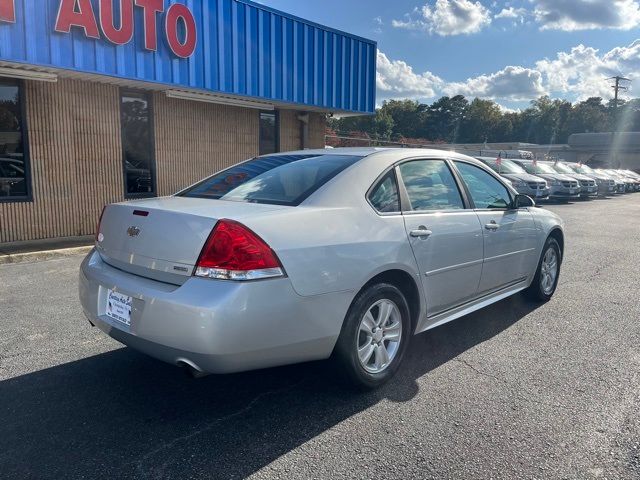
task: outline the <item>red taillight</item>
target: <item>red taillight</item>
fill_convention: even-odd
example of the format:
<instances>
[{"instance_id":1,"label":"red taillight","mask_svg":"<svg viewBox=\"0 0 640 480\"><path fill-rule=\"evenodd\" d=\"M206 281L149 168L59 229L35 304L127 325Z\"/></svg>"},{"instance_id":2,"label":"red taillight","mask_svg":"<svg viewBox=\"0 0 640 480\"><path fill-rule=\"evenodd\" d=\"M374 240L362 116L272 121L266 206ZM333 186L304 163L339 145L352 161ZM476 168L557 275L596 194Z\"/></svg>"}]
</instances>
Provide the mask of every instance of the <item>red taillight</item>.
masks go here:
<instances>
[{"instance_id":1,"label":"red taillight","mask_svg":"<svg viewBox=\"0 0 640 480\"><path fill-rule=\"evenodd\" d=\"M100 231L101 223L104 213L106 209L106 206L104 206L99 217L99 218L96 230L95 237L96 242L97 242L101 241L100 236Z\"/></svg>"},{"instance_id":2,"label":"red taillight","mask_svg":"<svg viewBox=\"0 0 640 480\"><path fill-rule=\"evenodd\" d=\"M220 220L215 226L203 248L196 266L195 275L202 277L235 280L251 280L283 276L282 268L275 254L271 249L260 237L243 225L237 222L229 220Z\"/></svg>"}]
</instances>

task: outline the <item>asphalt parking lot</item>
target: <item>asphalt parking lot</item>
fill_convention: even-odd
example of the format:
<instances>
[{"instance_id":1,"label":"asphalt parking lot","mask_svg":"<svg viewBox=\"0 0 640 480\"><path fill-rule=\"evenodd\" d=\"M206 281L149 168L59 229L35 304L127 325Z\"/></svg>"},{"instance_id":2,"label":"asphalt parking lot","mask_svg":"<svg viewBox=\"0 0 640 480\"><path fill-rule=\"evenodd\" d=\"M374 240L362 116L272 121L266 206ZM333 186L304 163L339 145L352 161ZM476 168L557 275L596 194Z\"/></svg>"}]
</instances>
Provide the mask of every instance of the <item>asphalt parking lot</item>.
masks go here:
<instances>
[{"instance_id":1,"label":"asphalt parking lot","mask_svg":"<svg viewBox=\"0 0 640 480\"><path fill-rule=\"evenodd\" d=\"M90 327L82 315L77 299L77 272L81 257L0 266L0 478L245 478L268 479L383 478L584 478L639 479L640 473L640 194L548 207L566 219L567 247L559 289L553 300L544 306L532 305L517 296L415 338L400 375L380 391L354 395L334 383L325 362L229 376L190 380L179 370L125 348Z\"/></svg>"}]
</instances>

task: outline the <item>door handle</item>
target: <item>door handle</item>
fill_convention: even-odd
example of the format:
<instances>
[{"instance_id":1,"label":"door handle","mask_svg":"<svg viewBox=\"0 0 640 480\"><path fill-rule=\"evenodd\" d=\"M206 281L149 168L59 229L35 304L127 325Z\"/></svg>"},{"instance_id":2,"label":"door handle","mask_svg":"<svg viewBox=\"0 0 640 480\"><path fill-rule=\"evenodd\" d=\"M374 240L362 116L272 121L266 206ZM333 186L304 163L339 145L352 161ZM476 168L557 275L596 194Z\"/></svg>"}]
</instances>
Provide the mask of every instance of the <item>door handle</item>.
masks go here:
<instances>
[{"instance_id":1,"label":"door handle","mask_svg":"<svg viewBox=\"0 0 640 480\"><path fill-rule=\"evenodd\" d=\"M485 225L485 229L492 231L495 231L499 229L500 227L501 226L494 221L491 221L491 222Z\"/></svg>"},{"instance_id":2,"label":"door handle","mask_svg":"<svg viewBox=\"0 0 640 480\"><path fill-rule=\"evenodd\" d=\"M422 226L417 229L410 232L410 236L416 238L426 238L432 235L432 231L423 226Z\"/></svg>"}]
</instances>

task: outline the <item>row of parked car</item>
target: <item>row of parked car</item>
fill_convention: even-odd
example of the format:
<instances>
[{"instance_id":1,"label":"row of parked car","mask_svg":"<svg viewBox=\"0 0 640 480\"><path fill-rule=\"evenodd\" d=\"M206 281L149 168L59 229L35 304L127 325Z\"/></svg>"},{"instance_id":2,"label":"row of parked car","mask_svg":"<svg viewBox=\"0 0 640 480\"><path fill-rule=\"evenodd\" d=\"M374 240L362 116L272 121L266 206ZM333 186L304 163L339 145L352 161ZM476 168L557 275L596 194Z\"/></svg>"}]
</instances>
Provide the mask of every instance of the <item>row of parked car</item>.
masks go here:
<instances>
[{"instance_id":1,"label":"row of parked car","mask_svg":"<svg viewBox=\"0 0 640 480\"><path fill-rule=\"evenodd\" d=\"M505 178L509 180L518 193L530 196L537 201L548 200L559 201L621 194L640 191L640 174L629 170L601 169L593 169L586 165L575 163L543 161L538 161L531 159L510 159L482 157L476 157L481 161Z\"/></svg>"}]
</instances>

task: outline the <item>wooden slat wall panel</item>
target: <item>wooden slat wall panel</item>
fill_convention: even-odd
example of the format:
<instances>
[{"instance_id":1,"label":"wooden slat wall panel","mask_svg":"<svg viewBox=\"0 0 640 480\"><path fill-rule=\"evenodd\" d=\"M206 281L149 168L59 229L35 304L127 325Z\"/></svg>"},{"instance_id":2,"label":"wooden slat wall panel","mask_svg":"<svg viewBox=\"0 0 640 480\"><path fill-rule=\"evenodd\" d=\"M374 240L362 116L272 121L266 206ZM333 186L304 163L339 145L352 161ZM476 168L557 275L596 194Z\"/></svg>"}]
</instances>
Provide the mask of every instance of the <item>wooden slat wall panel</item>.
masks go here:
<instances>
[{"instance_id":1,"label":"wooden slat wall panel","mask_svg":"<svg viewBox=\"0 0 640 480\"><path fill-rule=\"evenodd\" d=\"M123 193L119 109L119 95L117 87L101 84L70 80L61 80L54 84L39 82L25 82L25 95L32 176L33 202L25 203L0 203L0 243L82 235L88 235L94 232L96 222L103 205L123 199Z\"/></svg>"},{"instance_id":2,"label":"wooden slat wall panel","mask_svg":"<svg viewBox=\"0 0 640 480\"><path fill-rule=\"evenodd\" d=\"M259 148L258 140L259 118L257 110L208 103L171 99L160 92L155 95L155 113L156 159L158 175L158 190L160 195L172 194L224 168L257 155Z\"/></svg>"}]
</instances>

